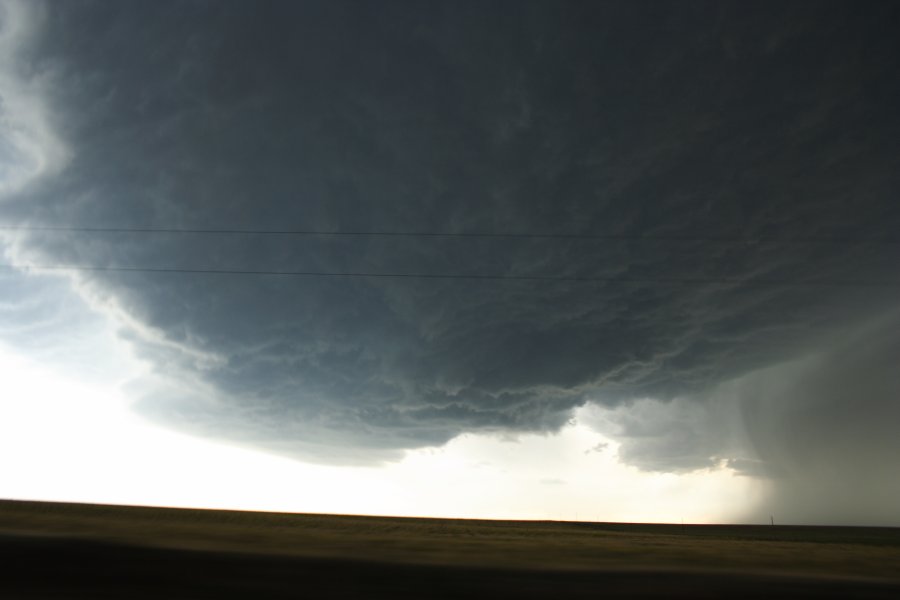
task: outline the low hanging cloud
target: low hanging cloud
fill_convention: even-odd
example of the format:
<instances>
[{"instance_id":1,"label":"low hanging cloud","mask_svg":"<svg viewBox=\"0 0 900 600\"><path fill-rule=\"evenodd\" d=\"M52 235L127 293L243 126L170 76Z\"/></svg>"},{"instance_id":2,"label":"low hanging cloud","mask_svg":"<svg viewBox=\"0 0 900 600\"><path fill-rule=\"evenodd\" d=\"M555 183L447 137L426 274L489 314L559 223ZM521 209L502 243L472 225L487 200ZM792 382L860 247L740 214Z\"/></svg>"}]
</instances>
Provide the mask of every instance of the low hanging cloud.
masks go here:
<instances>
[{"instance_id":1,"label":"low hanging cloud","mask_svg":"<svg viewBox=\"0 0 900 600\"><path fill-rule=\"evenodd\" d=\"M720 385L700 397L678 398L666 403L648 399L607 410L592 404L579 413L579 420L620 440L619 458L647 471L674 472L726 466L743 475L764 478L774 483L765 502L747 513L746 519L760 521L775 513L783 523L900 524L896 508L900 487L894 474L900 457L900 372L896 369L900 361L900 313L894 312L847 332L803 358L753 372Z\"/></svg>"},{"instance_id":2,"label":"low hanging cloud","mask_svg":"<svg viewBox=\"0 0 900 600\"><path fill-rule=\"evenodd\" d=\"M226 270L593 277L605 282L82 272L72 277L79 292L120 324L121 334L155 368L152 376L131 386L142 413L165 424L305 458L344 464L393 460L410 448L442 444L463 432L555 432L586 404L601 406L622 460L648 470L681 471L725 465L778 478L793 447L762 442L768 435L808 440L810 450L832 432L845 404L821 399L822 415L803 422L801 439L779 424L805 406L805 395L771 394L754 404L737 384L806 364L804 390L837 376L831 359L806 359L897 305L898 158L893 149L900 133L897 40L887 25L896 8L778 3L756 10L733 3L662 7L650 16L631 4L497 5L323 2L289 3L120 2L103 6L75 1L51 5L17 64L55 74L39 100L51 110L70 155L65 167L18 184L3 206L4 222L92 227L359 231L600 233L610 238L590 239L19 232L7 239L7 256L18 263ZM868 373L874 386L885 373L875 363L845 361L847 383ZM866 422L883 414L870 409L849 438L866 437ZM890 412L889 394L878 392L867 400Z\"/></svg>"}]
</instances>

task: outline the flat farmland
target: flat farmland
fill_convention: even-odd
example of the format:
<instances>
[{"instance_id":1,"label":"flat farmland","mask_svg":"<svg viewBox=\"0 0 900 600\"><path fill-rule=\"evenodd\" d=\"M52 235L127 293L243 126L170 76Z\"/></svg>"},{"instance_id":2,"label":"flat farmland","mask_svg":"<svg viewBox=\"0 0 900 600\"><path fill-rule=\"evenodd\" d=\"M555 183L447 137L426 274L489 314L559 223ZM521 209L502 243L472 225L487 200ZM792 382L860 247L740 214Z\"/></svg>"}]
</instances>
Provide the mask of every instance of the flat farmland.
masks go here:
<instances>
[{"instance_id":1,"label":"flat farmland","mask_svg":"<svg viewBox=\"0 0 900 600\"><path fill-rule=\"evenodd\" d=\"M727 525L667 525L537 521L504 521L319 515L93 505L13 501L0 501L0 596L7 598L72 598L127 595L134 598L311 597L435 598L646 597L829 597L900 598L900 528Z\"/></svg>"}]
</instances>

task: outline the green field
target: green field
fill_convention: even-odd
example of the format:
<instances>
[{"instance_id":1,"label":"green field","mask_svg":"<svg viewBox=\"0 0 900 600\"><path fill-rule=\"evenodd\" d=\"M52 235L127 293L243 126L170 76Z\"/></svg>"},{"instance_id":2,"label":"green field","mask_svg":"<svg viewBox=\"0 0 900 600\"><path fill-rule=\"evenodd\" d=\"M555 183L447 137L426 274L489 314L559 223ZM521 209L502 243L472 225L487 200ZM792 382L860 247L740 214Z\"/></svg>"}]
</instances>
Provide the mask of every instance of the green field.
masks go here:
<instances>
[{"instance_id":1,"label":"green field","mask_svg":"<svg viewBox=\"0 0 900 600\"><path fill-rule=\"evenodd\" d=\"M120 546L298 560L320 560L459 569L498 569L523 572L541 571L573 573L604 572L723 574L788 577L835 581L873 582L900 587L900 529L849 527L674 525L466 520L294 514L0 501L0 534L8 540L80 540Z\"/></svg>"}]
</instances>

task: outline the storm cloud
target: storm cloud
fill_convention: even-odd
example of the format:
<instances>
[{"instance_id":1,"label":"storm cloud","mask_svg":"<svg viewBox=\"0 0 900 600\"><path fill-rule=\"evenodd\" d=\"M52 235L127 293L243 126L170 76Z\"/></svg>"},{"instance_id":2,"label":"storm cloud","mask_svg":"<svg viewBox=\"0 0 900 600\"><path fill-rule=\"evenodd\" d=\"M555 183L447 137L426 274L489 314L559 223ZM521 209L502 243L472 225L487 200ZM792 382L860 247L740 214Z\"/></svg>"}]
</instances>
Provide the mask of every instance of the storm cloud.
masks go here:
<instances>
[{"instance_id":1,"label":"storm cloud","mask_svg":"<svg viewBox=\"0 0 900 600\"><path fill-rule=\"evenodd\" d=\"M900 78L897 6L885 4L751 3L309 2L71 2L43 5L4 3L4 33L30 13L31 42L18 44L15 65L4 65L4 112L23 113L8 97L30 81L48 115L29 116L34 144L60 168L42 171L23 142L3 145L11 160L0 211L7 225L279 231L583 234L601 237L361 236L7 231L6 255L15 264L341 273L554 277L558 280L317 277L135 272L76 272L69 276L79 291L119 321L121 333L154 368L153 381L135 382L141 413L169 425L325 462L368 463L395 458L405 449L441 444L464 432L555 432L586 404L608 409L623 460L649 470L680 471L726 464L778 480L787 468L810 473L827 462L839 477L863 459L879 473L897 465L895 377L897 320L886 316L882 330L864 329L898 305ZM746 392L754 377L789 371L797 386ZM786 497L811 488L795 478L780 488Z\"/></svg>"}]
</instances>

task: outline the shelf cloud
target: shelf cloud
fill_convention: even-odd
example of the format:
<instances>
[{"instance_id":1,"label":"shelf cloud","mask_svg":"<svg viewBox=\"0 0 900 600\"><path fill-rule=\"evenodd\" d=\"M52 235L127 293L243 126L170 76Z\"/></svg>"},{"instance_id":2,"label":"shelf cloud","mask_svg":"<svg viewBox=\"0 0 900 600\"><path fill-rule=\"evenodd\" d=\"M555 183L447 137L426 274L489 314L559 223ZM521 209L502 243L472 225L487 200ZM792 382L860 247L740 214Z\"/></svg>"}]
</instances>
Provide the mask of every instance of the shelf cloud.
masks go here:
<instances>
[{"instance_id":1,"label":"shelf cloud","mask_svg":"<svg viewBox=\"0 0 900 600\"><path fill-rule=\"evenodd\" d=\"M639 3L547 3L283 2L119 2L103 5L74 1L54 4L4 2L3 46L22 39L15 27L33 28L1 70L5 122L2 222L22 226L283 231L450 233L458 236L347 236L235 233L6 231L7 261L27 265L246 271L242 274L75 271L68 280L96 309L107 312L153 372L132 386L142 414L167 425L325 463L370 464L397 459L406 449L440 445L463 433L553 432L577 415L619 442L619 459L645 470L675 472L724 467L773 481L772 502L787 513L809 504L825 519L852 521L866 512L897 523L900 489L886 480L900 457L897 365L900 154L897 7L890 5L720 2L645 6ZM471 233L602 234L606 238L472 237ZM341 276L348 273L488 276L483 279ZM16 82L28 80L40 102L22 102ZM328 273L324 276L257 275L253 271ZM866 501L852 491L883 483Z\"/></svg>"}]
</instances>

